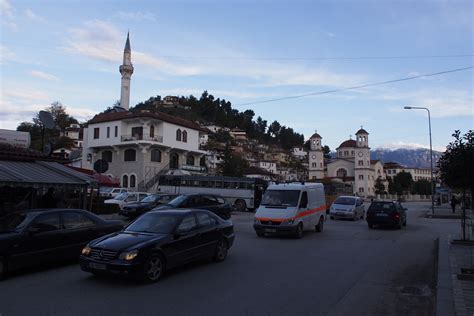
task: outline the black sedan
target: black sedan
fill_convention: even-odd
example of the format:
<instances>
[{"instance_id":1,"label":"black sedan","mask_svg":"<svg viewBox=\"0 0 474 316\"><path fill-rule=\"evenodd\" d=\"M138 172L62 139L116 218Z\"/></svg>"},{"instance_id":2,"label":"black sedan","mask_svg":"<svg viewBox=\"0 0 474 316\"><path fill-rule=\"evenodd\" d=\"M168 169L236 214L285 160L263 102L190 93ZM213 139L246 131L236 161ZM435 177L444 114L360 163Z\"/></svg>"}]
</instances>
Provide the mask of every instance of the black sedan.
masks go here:
<instances>
[{"instance_id":1,"label":"black sedan","mask_svg":"<svg viewBox=\"0 0 474 316\"><path fill-rule=\"evenodd\" d=\"M135 218L147 212L160 205L166 204L178 196L177 194L152 194L143 199L142 201L130 204L125 205L119 214L129 218Z\"/></svg>"},{"instance_id":2,"label":"black sedan","mask_svg":"<svg viewBox=\"0 0 474 316\"><path fill-rule=\"evenodd\" d=\"M82 250L80 265L82 270L95 274L99 273L136 276L147 282L155 282L160 278L165 270L186 263L205 258L212 258L216 261L222 261L226 258L228 249L232 246L234 239L234 232L232 223L221 219L209 211L201 210L166 210L164 211L151 211L138 218L122 231L117 233L102 237L91 242Z\"/></svg>"},{"instance_id":3,"label":"black sedan","mask_svg":"<svg viewBox=\"0 0 474 316\"><path fill-rule=\"evenodd\" d=\"M368 227L372 229L375 225L386 226L392 226L400 230L402 227L407 225L407 220L406 209L399 202L395 201L373 201L369 207L366 213L366 219L368 223Z\"/></svg>"},{"instance_id":4,"label":"black sedan","mask_svg":"<svg viewBox=\"0 0 474 316\"><path fill-rule=\"evenodd\" d=\"M224 219L230 219L233 208L227 201L226 199L218 195L206 194L184 194L186 195L181 195L171 201L167 204L159 206L152 210L179 209L202 209L210 211L214 213Z\"/></svg>"},{"instance_id":5,"label":"black sedan","mask_svg":"<svg viewBox=\"0 0 474 316\"><path fill-rule=\"evenodd\" d=\"M69 209L42 209L10 214L0 219L0 279L4 278L8 272L31 265L49 262L55 262L62 259L79 257L81 250L88 242L99 237L122 229L124 224L120 221L107 221L85 210Z\"/></svg>"}]
</instances>

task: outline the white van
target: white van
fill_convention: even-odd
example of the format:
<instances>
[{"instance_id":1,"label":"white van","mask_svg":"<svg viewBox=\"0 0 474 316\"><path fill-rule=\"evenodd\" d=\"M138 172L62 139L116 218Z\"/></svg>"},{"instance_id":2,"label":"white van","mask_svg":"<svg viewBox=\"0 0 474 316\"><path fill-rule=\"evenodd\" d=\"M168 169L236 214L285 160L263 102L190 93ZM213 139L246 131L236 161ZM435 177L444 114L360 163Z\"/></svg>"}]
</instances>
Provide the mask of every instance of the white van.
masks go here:
<instances>
[{"instance_id":1,"label":"white van","mask_svg":"<svg viewBox=\"0 0 474 316\"><path fill-rule=\"evenodd\" d=\"M275 184L268 187L264 194L260 205L256 212L254 220L254 226L257 236L262 237L265 233L274 234L292 234L301 239L304 230L309 230L314 229L318 232L322 232L326 215L326 206L324 189L323 184L317 183L290 183L288 184Z\"/></svg>"}]
</instances>

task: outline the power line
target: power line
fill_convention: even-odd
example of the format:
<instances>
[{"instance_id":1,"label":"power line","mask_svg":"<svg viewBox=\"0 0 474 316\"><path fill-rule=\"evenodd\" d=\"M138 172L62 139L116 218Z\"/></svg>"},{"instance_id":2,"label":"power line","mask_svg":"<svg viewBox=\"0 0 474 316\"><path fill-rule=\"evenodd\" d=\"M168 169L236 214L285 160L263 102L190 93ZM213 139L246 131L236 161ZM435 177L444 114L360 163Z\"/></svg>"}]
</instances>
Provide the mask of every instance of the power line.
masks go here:
<instances>
[{"instance_id":1,"label":"power line","mask_svg":"<svg viewBox=\"0 0 474 316\"><path fill-rule=\"evenodd\" d=\"M369 87L388 84L404 81L412 80L422 78L435 76L450 73L462 71L474 68L473 66L449 70L433 73L414 76L391 80L361 85L349 87L330 90L323 91L304 94L284 97L253 102L239 104L236 106L241 106L252 105L256 104L273 102L277 101L293 99L301 98L305 97L332 93Z\"/></svg>"},{"instance_id":2,"label":"power line","mask_svg":"<svg viewBox=\"0 0 474 316\"><path fill-rule=\"evenodd\" d=\"M376 60L399 59L425 59L448 58L453 58L474 57L474 54L455 54L453 55L420 55L392 56L370 56L348 57L230 57L208 56L188 56L166 55L160 56L164 58L175 59L190 59L213 60L279 60Z\"/></svg>"}]
</instances>

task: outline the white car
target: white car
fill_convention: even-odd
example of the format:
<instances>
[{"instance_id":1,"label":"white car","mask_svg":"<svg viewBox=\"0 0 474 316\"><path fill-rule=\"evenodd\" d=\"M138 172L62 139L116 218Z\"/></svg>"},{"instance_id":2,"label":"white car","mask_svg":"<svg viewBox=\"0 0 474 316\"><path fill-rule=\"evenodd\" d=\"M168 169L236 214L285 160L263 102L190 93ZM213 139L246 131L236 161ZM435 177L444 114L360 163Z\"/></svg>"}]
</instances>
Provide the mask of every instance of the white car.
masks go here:
<instances>
[{"instance_id":1,"label":"white car","mask_svg":"<svg viewBox=\"0 0 474 316\"><path fill-rule=\"evenodd\" d=\"M109 197L113 198L120 194L121 194L130 190L126 188L119 188L105 187L101 187L100 190L100 196L105 197Z\"/></svg>"},{"instance_id":2,"label":"white car","mask_svg":"<svg viewBox=\"0 0 474 316\"><path fill-rule=\"evenodd\" d=\"M125 192L123 193L118 195L112 199L106 200L103 202L106 204L115 204L119 206L120 210L122 210L125 205L133 203L139 202L145 198L146 197L150 195L150 193L144 192Z\"/></svg>"},{"instance_id":3,"label":"white car","mask_svg":"<svg viewBox=\"0 0 474 316\"><path fill-rule=\"evenodd\" d=\"M345 218L355 220L359 218L364 219L365 210L363 202L361 198L354 196L338 196L332 204L330 208L329 214L331 219Z\"/></svg>"}]
</instances>

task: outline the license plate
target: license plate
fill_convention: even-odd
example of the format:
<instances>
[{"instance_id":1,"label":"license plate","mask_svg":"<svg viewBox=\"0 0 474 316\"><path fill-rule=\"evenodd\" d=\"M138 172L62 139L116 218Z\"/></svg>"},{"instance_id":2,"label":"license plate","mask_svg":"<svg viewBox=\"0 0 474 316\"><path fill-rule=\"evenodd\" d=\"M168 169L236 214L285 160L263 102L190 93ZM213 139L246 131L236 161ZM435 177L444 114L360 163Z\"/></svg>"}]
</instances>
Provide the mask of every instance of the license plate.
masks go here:
<instances>
[{"instance_id":1,"label":"license plate","mask_svg":"<svg viewBox=\"0 0 474 316\"><path fill-rule=\"evenodd\" d=\"M337 212L337 215L343 216L346 214L342 212Z\"/></svg>"},{"instance_id":2,"label":"license plate","mask_svg":"<svg viewBox=\"0 0 474 316\"><path fill-rule=\"evenodd\" d=\"M375 215L378 217L387 217L388 215L389 214L379 213Z\"/></svg>"},{"instance_id":3,"label":"license plate","mask_svg":"<svg viewBox=\"0 0 474 316\"><path fill-rule=\"evenodd\" d=\"M265 232L270 233L276 233L276 229L265 229Z\"/></svg>"},{"instance_id":4,"label":"license plate","mask_svg":"<svg viewBox=\"0 0 474 316\"><path fill-rule=\"evenodd\" d=\"M106 266L105 264L95 263L91 262L90 264L89 262L89 267L93 269L100 270L106 270Z\"/></svg>"}]
</instances>

